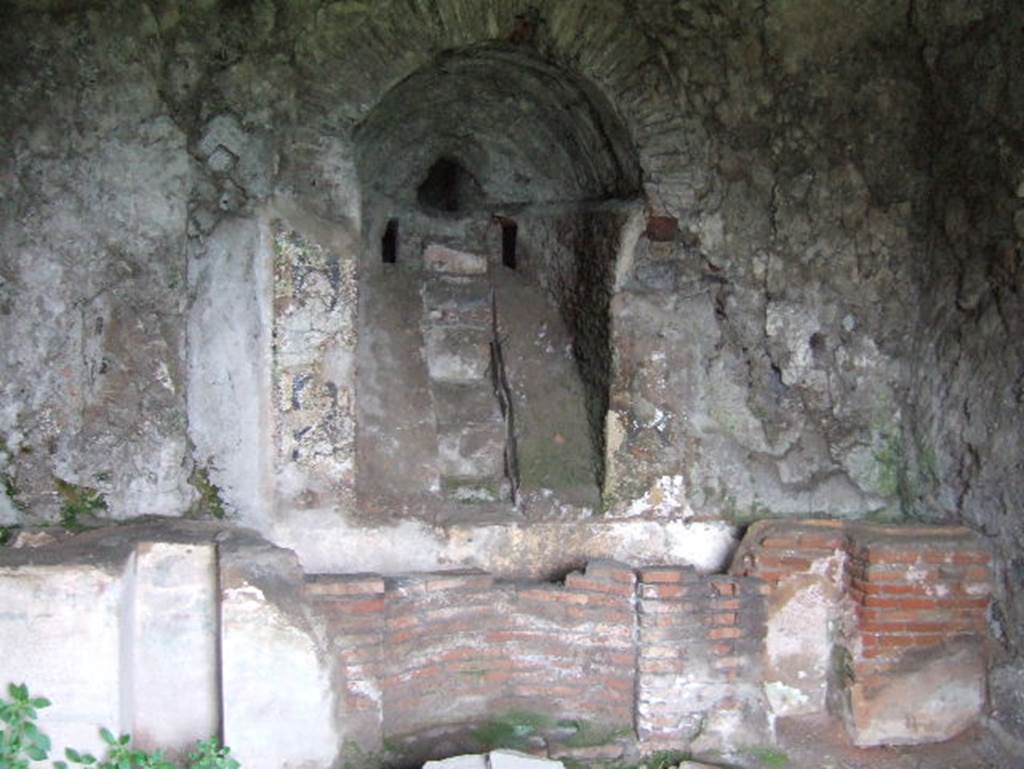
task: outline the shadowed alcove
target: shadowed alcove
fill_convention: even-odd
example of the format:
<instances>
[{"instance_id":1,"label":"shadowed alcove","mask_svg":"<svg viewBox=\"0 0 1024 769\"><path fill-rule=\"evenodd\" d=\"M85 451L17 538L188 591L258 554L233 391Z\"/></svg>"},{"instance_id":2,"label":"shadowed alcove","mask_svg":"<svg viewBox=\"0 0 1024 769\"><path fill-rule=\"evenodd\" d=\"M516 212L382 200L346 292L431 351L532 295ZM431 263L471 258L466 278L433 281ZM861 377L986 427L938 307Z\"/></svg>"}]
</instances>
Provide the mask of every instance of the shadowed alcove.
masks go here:
<instances>
[{"instance_id":1,"label":"shadowed alcove","mask_svg":"<svg viewBox=\"0 0 1024 769\"><path fill-rule=\"evenodd\" d=\"M641 177L630 136L606 98L582 78L516 46L487 44L444 53L393 87L356 129L356 159L364 197L365 252L360 308L363 333L359 350L361 438L357 446L361 508L371 510L400 500L404 510L445 517L589 515L599 508L610 366L609 305L622 228L637 203ZM398 228L401 235L383 260L379 244ZM408 472L391 473L397 460Z\"/></svg>"}]
</instances>

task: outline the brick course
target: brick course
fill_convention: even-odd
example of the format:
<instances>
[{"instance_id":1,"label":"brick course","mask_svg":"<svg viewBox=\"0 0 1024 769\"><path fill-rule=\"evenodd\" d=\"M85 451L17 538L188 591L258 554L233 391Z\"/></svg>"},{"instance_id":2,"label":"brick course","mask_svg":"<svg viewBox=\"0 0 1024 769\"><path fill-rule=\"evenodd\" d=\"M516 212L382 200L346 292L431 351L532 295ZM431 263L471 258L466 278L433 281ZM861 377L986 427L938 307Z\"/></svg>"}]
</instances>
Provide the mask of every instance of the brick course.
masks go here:
<instances>
[{"instance_id":1,"label":"brick course","mask_svg":"<svg viewBox=\"0 0 1024 769\"><path fill-rule=\"evenodd\" d=\"M583 572L568 574L563 584L507 584L479 571L429 573L387 578L376 575L322 575L308 578L307 595L323 616L330 642L346 732L367 750L377 749L385 738L425 732L440 726L478 722L508 710L524 710L632 730L645 747L686 747L708 715L767 707L760 700L765 648L766 608L774 591L791 578L827 571L844 586L851 624L846 638L853 680L870 683L885 679L907 652L941 646L952 637L983 641L991 578L988 554L970 534L958 529L899 529L832 522L775 522L751 527L729 575L701 575L690 567L654 566L637 569L610 561L592 561Z\"/></svg>"}]
</instances>

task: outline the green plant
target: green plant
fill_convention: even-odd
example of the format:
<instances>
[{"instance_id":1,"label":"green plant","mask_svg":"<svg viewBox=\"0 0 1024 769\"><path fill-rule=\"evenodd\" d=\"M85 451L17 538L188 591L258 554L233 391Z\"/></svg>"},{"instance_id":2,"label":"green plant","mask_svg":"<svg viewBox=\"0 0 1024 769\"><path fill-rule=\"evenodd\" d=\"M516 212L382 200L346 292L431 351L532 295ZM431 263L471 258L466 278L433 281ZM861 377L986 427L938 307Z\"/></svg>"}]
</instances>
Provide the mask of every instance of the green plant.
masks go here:
<instances>
[{"instance_id":1,"label":"green plant","mask_svg":"<svg viewBox=\"0 0 1024 769\"><path fill-rule=\"evenodd\" d=\"M100 735L107 746L107 754L103 760L98 760L95 756L69 748L64 752L69 761L84 766L95 767L95 769L175 769L173 764L165 758L161 751L148 752L132 746L130 735L123 734L116 738L107 728L100 728ZM53 763L57 769L67 769L67 764L61 760Z\"/></svg>"},{"instance_id":2,"label":"green plant","mask_svg":"<svg viewBox=\"0 0 1024 769\"><path fill-rule=\"evenodd\" d=\"M567 721L560 721L558 726L570 726L575 728L575 733L560 742L567 748L581 748L605 745L629 734L631 730L627 727L618 727L600 724L595 724L582 719Z\"/></svg>"},{"instance_id":3,"label":"green plant","mask_svg":"<svg viewBox=\"0 0 1024 769\"><path fill-rule=\"evenodd\" d=\"M786 769L789 765L789 756L785 753L771 748L761 747L749 749L750 755L758 761L763 769Z\"/></svg>"},{"instance_id":4,"label":"green plant","mask_svg":"<svg viewBox=\"0 0 1024 769\"><path fill-rule=\"evenodd\" d=\"M486 751L501 748L517 749L525 746L531 737L535 736L540 731L551 726L554 722L548 716L527 711L511 711L484 723L472 733L472 738Z\"/></svg>"},{"instance_id":5,"label":"green plant","mask_svg":"<svg viewBox=\"0 0 1024 769\"><path fill-rule=\"evenodd\" d=\"M667 750L658 751L646 757L642 763L649 769L668 769L677 765L690 758L690 754L682 751Z\"/></svg>"},{"instance_id":6,"label":"green plant","mask_svg":"<svg viewBox=\"0 0 1024 769\"><path fill-rule=\"evenodd\" d=\"M876 462L877 482L879 492L885 496L892 497L898 496L900 492L901 481L906 471L906 461L904 456L902 443L898 434L894 432L890 432L882 436L882 446L873 454Z\"/></svg>"},{"instance_id":7,"label":"green plant","mask_svg":"<svg viewBox=\"0 0 1024 769\"><path fill-rule=\"evenodd\" d=\"M43 697L31 697L25 684L9 684L8 691L10 702L0 698L0 719L7 728L0 730L0 769L29 769L30 762L46 761L51 745L50 738L36 727L38 710L51 705L50 701ZM130 735L124 734L116 737L107 728L101 728L99 733L107 748L102 760L89 753L67 748L64 753L69 762L91 769L176 769L175 765L166 758L161 750L145 751L132 745ZM216 737L196 743L194 748L188 755L187 769L240 769L240 763L230 756L230 749L220 744ZM54 761L54 769L68 769L68 762Z\"/></svg>"},{"instance_id":8,"label":"green plant","mask_svg":"<svg viewBox=\"0 0 1024 769\"><path fill-rule=\"evenodd\" d=\"M14 534L18 527L16 526L0 526L0 547L7 545L14 539Z\"/></svg>"},{"instance_id":9,"label":"green plant","mask_svg":"<svg viewBox=\"0 0 1024 769\"><path fill-rule=\"evenodd\" d=\"M2 483L5 494L13 503L18 495L18 490L14 480L10 475L4 475L2 478Z\"/></svg>"},{"instance_id":10,"label":"green plant","mask_svg":"<svg viewBox=\"0 0 1024 769\"><path fill-rule=\"evenodd\" d=\"M223 499L219 488L212 482L207 468L197 466L188 481L196 490L198 494L198 499L192 509L193 513L201 516L207 515L216 519L224 519L227 514Z\"/></svg>"},{"instance_id":11,"label":"green plant","mask_svg":"<svg viewBox=\"0 0 1024 769\"><path fill-rule=\"evenodd\" d=\"M223 746L216 738L212 737L204 741L198 741L193 751L188 754L189 769L239 769L240 763L230 756L230 748Z\"/></svg>"},{"instance_id":12,"label":"green plant","mask_svg":"<svg viewBox=\"0 0 1024 769\"><path fill-rule=\"evenodd\" d=\"M84 516L92 515L107 508L106 500L95 488L77 485L56 478L55 483L58 491L64 501L60 510L60 523L68 532L77 532L82 530L84 526L80 519Z\"/></svg>"},{"instance_id":13,"label":"green plant","mask_svg":"<svg viewBox=\"0 0 1024 769\"><path fill-rule=\"evenodd\" d=\"M37 710L50 706L50 701L42 697L31 697L25 684L17 685L11 683L8 687L9 701L0 698L0 719L6 727L0 731L0 769L27 769L31 761L45 761L51 746L50 739L36 727Z\"/></svg>"},{"instance_id":14,"label":"green plant","mask_svg":"<svg viewBox=\"0 0 1024 769\"><path fill-rule=\"evenodd\" d=\"M23 501L19 499L20 491L13 477L8 474L3 474L0 478L3 487L3 491L14 508L19 511L24 511L25 507Z\"/></svg>"}]
</instances>

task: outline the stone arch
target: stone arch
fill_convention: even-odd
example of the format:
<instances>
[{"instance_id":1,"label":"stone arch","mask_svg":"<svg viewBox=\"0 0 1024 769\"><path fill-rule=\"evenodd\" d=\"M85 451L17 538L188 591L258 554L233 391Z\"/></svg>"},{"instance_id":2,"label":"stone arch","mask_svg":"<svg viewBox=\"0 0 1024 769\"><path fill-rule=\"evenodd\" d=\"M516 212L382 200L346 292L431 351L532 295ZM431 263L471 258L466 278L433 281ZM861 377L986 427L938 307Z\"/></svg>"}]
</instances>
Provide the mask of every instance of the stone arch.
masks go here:
<instances>
[{"instance_id":1,"label":"stone arch","mask_svg":"<svg viewBox=\"0 0 1024 769\"><path fill-rule=\"evenodd\" d=\"M610 303L624 226L641 206L641 170L629 131L603 93L575 72L554 64L534 48L505 42L484 43L442 52L394 85L352 130L354 159L363 199L364 257L361 270L361 327L366 331L358 358L361 440L358 455L365 506L428 510L448 499L500 507L511 500L518 512L541 517L567 506L588 517L600 504L604 457L604 426L611 372ZM402 220L397 270L383 267L377 249L387 226ZM511 220L516 222L517 253L514 272L504 258L502 241ZM455 393L457 404L476 403L480 410L453 421L445 404ZM457 189L422 195L446 176L452 185L472 187L472 195ZM413 470L398 477L392 470L395 455ZM547 335L549 340L540 352L534 341Z\"/></svg>"},{"instance_id":2,"label":"stone arch","mask_svg":"<svg viewBox=\"0 0 1024 769\"><path fill-rule=\"evenodd\" d=\"M683 101L667 54L649 27L658 20L645 19L626 4L609 0L574 2L508 0L487 5L466 0L440 0L431 3L384 0L356 8L341 2L319 9L296 45L295 61L304 78L305 98L313 113L340 130L362 122L390 91L445 51L465 50L479 45L502 44L524 51L582 78L611 106L636 148L647 205L657 213L693 203L707 183L702 169L707 137L698 120L687 120L685 110L671 109ZM323 78L324 71L336 72L336 77Z\"/></svg>"}]
</instances>

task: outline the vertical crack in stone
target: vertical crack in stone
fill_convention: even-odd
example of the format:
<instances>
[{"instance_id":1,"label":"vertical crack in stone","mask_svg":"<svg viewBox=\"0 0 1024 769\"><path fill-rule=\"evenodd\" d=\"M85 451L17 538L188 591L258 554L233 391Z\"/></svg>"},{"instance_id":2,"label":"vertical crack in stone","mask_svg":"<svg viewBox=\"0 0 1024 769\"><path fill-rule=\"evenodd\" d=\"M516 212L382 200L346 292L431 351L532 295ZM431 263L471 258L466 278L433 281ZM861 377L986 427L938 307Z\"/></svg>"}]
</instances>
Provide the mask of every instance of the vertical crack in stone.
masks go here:
<instances>
[{"instance_id":1,"label":"vertical crack in stone","mask_svg":"<svg viewBox=\"0 0 1024 769\"><path fill-rule=\"evenodd\" d=\"M490 344L491 358L491 369L495 394L498 400L505 428L504 469L510 488L511 500L515 506L519 504L519 480L514 417L511 388L509 384L505 367L498 324L496 293L492 288L491 293L492 337Z\"/></svg>"}]
</instances>

